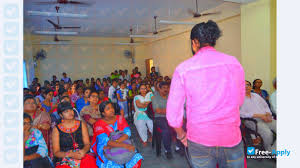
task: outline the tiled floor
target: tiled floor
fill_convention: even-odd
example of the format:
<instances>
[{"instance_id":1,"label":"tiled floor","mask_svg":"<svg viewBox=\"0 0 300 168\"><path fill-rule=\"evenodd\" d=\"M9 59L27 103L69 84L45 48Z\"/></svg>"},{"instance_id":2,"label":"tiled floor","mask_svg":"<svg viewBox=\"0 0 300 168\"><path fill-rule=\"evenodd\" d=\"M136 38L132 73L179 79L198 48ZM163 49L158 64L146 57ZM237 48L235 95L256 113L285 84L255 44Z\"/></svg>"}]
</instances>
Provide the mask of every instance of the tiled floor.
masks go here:
<instances>
[{"instance_id":1,"label":"tiled floor","mask_svg":"<svg viewBox=\"0 0 300 168\"><path fill-rule=\"evenodd\" d=\"M144 158L142 165L143 168L189 168L187 161L185 157L173 152L173 158L172 160L168 160L165 156L163 152L161 156L160 157L156 157L155 149L152 149L150 142L147 147L143 148L141 144L137 137L138 137L137 131L136 131L135 127L131 127L132 133L132 137L135 137L134 140L137 148ZM276 164L274 161L266 160L261 161L250 159L252 160L247 160L247 167L250 168L276 168Z\"/></svg>"}]
</instances>

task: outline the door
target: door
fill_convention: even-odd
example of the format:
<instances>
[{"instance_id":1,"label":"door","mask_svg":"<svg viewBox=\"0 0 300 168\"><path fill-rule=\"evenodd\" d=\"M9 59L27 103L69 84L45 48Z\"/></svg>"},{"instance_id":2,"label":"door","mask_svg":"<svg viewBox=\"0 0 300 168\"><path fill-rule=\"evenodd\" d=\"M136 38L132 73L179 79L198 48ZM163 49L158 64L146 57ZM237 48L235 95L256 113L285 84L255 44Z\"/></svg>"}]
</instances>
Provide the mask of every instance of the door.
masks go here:
<instances>
[{"instance_id":1,"label":"door","mask_svg":"<svg viewBox=\"0 0 300 168\"><path fill-rule=\"evenodd\" d=\"M146 75L150 74L151 72L151 67L153 67L153 59L147 59L145 60L146 68Z\"/></svg>"}]
</instances>

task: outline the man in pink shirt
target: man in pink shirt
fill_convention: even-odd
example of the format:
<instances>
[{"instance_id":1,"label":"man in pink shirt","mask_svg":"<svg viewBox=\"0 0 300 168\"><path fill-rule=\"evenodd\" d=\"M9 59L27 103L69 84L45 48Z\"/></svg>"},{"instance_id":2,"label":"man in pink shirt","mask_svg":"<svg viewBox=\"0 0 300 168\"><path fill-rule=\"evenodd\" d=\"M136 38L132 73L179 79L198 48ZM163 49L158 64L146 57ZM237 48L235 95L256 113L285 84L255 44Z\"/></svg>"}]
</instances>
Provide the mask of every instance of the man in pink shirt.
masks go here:
<instances>
[{"instance_id":1,"label":"man in pink shirt","mask_svg":"<svg viewBox=\"0 0 300 168\"><path fill-rule=\"evenodd\" d=\"M245 86L244 71L241 65L235 57L217 51L213 48L217 40L221 35L218 25L212 21L195 25L191 32L191 45L194 56L182 63L176 68L172 78L171 86L167 104L167 118L169 125L175 129L177 133L177 137L183 144L189 148L189 153L194 168L215 168L217 164L223 168L227 167L240 168L244 167L244 152L242 139L240 129L240 117L239 108L243 103L245 95ZM187 134L182 128L184 112L184 104L186 100Z\"/></svg>"}]
</instances>

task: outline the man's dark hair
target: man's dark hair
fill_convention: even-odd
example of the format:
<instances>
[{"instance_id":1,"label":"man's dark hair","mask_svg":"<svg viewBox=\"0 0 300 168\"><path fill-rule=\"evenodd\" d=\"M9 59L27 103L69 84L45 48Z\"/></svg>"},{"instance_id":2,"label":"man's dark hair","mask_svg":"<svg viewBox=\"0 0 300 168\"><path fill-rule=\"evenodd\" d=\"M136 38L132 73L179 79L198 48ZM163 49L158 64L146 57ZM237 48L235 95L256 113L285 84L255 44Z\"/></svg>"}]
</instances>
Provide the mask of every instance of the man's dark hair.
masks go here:
<instances>
[{"instance_id":1,"label":"man's dark hair","mask_svg":"<svg viewBox=\"0 0 300 168\"><path fill-rule=\"evenodd\" d=\"M205 22L200 23L194 26L191 31L190 39L192 40L196 39L198 40L200 44L200 48L204 46L201 45L207 43L211 46L215 46L216 44L217 39L221 36L221 32L218 26L214 21L210 20L209 21L205 23Z\"/></svg>"},{"instance_id":2,"label":"man's dark hair","mask_svg":"<svg viewBox=\"0 0 300 168\"><path fill-rule=\"evenodd\" d=\"M159 83L159 88L162 88L164 86L168 86L169 84L167 83L169 82L163 81Z\"/></svg>"},{"instance_id":3,"label":"man's dark hair","mask_svg":"<svg viewBox=\"0 0 300 168\"><path fill-rule=\"evenodd\" d=\"M98 96L99 98L99 94L97 90L96 89L92 89L90 93L89 97L94 93L96 93Z\"/></svg>"},{"instance_id":4,"label":"man's dark hair","mask_svg":"<svg viewBox=\"0 0 300 168\"><path fill-rule=\"evenodd\" d=\"M112 80L112 83L115 82L119 83L118 82L118 78L117 80L116 78Z\"/></svg>"},{"instance_id":5,"label":"man's dark hair","mask_svg":"<svg viewBox=\"0 0 300 168\"><path fill-rule=\"evenodd\" d=\"M46 94L44 95L46 95L51 92L53 92L53 90L47 88L44 93Z\"/></svg>"},{"instance_id":6,"label":"man's dark hair","mask_svg":"<svg viewBox=\"0 0 300 168\"><path fill-rule=\"evenodd\" d=\"M76 87L76 91L77 90L80 88L84 89L83 88L81 85L77 85Z\"/></svg>"},{"instance_id":7,"label":"man's dark hair","mask_svg":"<svg viewBox=\"0 0 300 168\"><path fill-rule=\"evenodd\" d=\"M67 92L63 87L60 87L58 91L59 96L60 96L64 93Z\"/></svg>"},{"instance_id":8,"label":"man's dark hair","mask_svg":"<svg viewBox=\"0 0 300 168\"><path fill-rule=\"evenodd\" d=\"M86 90L90 90L91 92L92 89L88 87L87 87L83 89L83 93L85 93Z\"/></svg>"}]
</instances>

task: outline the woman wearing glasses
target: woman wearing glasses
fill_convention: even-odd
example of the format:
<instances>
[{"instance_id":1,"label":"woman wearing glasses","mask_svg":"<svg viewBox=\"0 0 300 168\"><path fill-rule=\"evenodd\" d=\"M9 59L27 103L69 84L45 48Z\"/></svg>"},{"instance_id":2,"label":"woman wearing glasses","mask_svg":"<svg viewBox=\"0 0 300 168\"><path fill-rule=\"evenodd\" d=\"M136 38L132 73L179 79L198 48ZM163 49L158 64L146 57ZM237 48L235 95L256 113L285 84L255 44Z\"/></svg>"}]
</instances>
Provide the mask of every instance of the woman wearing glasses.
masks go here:
<instances>
[{"instance_id":1,"label":"woman wearing glasses","mask_svg":"<svg viewBox=\"0 0 300 168\"><path fill-rule=\"evenodd\" d=\"M23 127L24 139L23 143L24 149L24 159L23 157L24 163L24 168L37 168L41 167L45 168L49 168L51 167L50 160L48 156L48 149L42 134L39 130L33 127L33 123L32 119L30 115L26 113L24 113L24 117L23 122L24 126Z\"/></svg>"},{"instance_id":2,"label":"woman wearing glasses","mask_svg":"<svg viewBox=\"0 0 300 168\"><path fill-rule=\"evenodd\" d=\"M80 110L80 115L86 122L88 127L88 131L90 138L90 140L93 136L93 124L98 120L101 118L98 107L99 96L97 91L96 90L92 90L89 96L88 100L90 104L82 108L81 112Z\"/></svg>"},{"instance_id":3,"label":"woman wearing glasses","mask_svg":"<svg viewBox=\"0 0 300 168\"><path fill-rule=\"evenodd\" d=\"M50 133L51 119L49 113L42 111L38 108L37 103L35 99L32 95L24 95L24 113L25 113L30 116L33 121L32 122L32 128L35 128L39 130L42 134L45 141L47 145L48 149L50 149Z\"/></svg>"}]
</instances>

